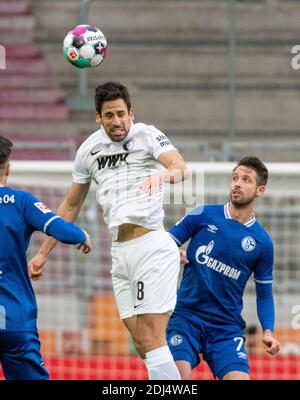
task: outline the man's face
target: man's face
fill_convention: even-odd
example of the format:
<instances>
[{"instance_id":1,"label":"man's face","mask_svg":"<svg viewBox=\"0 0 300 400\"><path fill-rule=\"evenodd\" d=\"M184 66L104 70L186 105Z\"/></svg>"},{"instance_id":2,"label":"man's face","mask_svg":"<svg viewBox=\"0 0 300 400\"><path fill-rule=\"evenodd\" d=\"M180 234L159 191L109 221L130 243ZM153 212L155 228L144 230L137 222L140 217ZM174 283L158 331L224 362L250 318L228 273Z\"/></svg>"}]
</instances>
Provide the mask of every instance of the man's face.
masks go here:
<instances>
[{"instance_id":1,"label":"man's face","mask_svg":"<svg viewBox=\"0 0 300 400\"><path fill-rule=\"evenodd\" d=\"M105 101L102 105L101 116L97 113L96 121L101 122L107 134L111 139L112 141L119 142L123 140L127 135L130 129L131 123L134 119L133 109L128 110L127 106L123 99L117 99L110 101Z\"/></svg>"},{"instance_id":2,"label":"man's face","mask_svg":"<svg viewBox=\"0 0 300 400\"><path fill-rule=\"evenodd\" d=\"M265 190L265 186L257 186L257 176L256 171L251 168L244 166L239 166L233 171L231 183L230 188L230 198L232 203L237 207L243 207L248 205L252 203L255 199L257 197L263 194Z\"/></svg>"}]
</instances>

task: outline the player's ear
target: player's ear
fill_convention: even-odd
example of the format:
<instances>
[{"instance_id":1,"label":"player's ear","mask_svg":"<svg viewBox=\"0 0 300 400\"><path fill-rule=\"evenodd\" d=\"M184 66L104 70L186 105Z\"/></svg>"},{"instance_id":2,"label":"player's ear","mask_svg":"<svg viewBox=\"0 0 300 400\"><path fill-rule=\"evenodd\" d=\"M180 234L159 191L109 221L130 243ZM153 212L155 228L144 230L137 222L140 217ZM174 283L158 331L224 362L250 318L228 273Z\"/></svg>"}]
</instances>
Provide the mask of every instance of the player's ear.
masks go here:
<instances>
[{"instance_id":1,"label":"player's ear","mask_svg":"<svg viewBox=\"0 0 300 400\"><path fill-rule=\"evenodd\" d=\"M266 187L263 185L259 186L258 185L257 192L257 197L259 197L264 194Z\"/></svg>"},{"instance_id":2,"label":"player's ear","mask_svg":"<svg viewBox=\"0 0 300 400\"><path fill-rule=\"evenodd\" d=\"M101 123L101 117L99 113L97 111L96 116L96 123Z\"/></svg>"},{"instance_id":3,"label":"player's ear","mask_svg":"<svg viewBox=\"0 0 300 400\"><path fill-rule=\"evenodd\" d=\"M131 107L129 113L129 114L132 121L134 121L135 118L134 111Z\"/></svg>"},{"instance_id":4,"label":"player's ear","mask_svg":"<svg viewBox=\"0 0 300 400\"><path fill-rule=\"evenodd\" d=\"M10 164L8 163L5 168L5 185L7 181L10 174Z\"/></svg>"}]
</instances>

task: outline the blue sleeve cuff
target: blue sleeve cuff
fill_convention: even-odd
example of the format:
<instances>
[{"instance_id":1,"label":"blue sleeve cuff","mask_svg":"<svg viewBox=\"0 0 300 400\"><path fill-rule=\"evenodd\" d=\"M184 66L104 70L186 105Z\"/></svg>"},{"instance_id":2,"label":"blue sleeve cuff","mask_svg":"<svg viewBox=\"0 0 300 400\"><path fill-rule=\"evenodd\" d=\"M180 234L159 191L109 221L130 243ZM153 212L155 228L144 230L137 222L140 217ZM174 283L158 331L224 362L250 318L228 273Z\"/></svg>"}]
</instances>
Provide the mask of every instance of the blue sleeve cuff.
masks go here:
<instances>
[{"instance_id":1,"label":"blue sleeve cuff","mask_svg":"<svg viewBox=\"0 0 300 400\"><path fill-rule=\"evenodd\" d=\"M64 221L63 219L58 216L55 216L49 219L44 226L43 232L53 237L57 240L63 243L72 244L77 244L85 242L86 238L85 234L84 234L83 230L76 225L71 222Z\"/></svg>"},{"instance_id":2,"label":"blue sleeve cuff","mask_svg":"<svg viewBox=\"0 0 300 400\"><path fill-rule=\"evenodd\" d=\"M263 330L269 329L274 333L275 317L274 302L273 298L272 289L272 283L260 283L256 282L257 307L257 312L259 320Z\"/></svg>"}]
</instances>

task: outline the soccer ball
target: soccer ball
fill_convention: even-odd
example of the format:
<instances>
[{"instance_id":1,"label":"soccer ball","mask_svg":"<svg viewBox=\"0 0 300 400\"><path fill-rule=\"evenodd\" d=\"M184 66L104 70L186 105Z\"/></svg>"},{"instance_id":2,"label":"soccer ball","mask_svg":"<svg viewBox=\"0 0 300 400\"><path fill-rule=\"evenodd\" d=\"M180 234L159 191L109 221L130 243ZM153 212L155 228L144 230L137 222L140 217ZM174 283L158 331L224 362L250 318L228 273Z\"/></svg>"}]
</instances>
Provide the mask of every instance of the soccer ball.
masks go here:
<instances>
[{"instance_id":1,"label":"soccer ball","mask_svg":"<svg viewBox=\"0 0 300 400\"><path fill-rule=\"evenodd\" d=\"M63 53L65 58L73 65L78 68L82 68L95 67L101 64L104 59L107 55L108 50L106 37L104 35L98 28L88 25L78 25L71 30L66 36L63 43Z\"/></svg>"}]
</instances>

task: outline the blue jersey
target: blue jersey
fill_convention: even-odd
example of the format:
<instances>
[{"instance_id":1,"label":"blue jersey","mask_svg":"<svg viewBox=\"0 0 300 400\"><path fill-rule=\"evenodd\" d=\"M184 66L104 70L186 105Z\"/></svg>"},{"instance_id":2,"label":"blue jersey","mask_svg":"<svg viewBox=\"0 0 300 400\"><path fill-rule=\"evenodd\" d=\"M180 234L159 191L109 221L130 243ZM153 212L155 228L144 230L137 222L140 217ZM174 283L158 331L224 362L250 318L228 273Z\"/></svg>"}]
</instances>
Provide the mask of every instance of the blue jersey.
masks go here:
<instances>
[{"instance_id":1,"label":"blue jersey","mask_svg":"<svg viewBox=\"0 0 300 400\"><path fill-rule=\"evenodd\" d=\"M169 232L179 246L191 239L187 251L187 256L189 263L184 268L183 278L178 292L176 308L174 313L190 309L205 321L218 324L238 325L244 328L245 324L241 316L243 305L242 297L247 282L253 271L255 281L260 284L267 284L272 283L272 276L274 252L272 240L268 234L254 217L247 223L243 224L230 218L228 210L228 205L206 205L195 209L178 223L171 228Z\"/></svg>"},{"instance_id":2,"label":"blue jersey","mask_svg":"<svg viewBox=\"0 0 300 400\"><path fill-rule=\"evenodd\" d=\"M34 292L29 277L26 256L26 251L33 231L42 231L47 234L51 229L51 225L60 218L36 198L29 193L24 191L14 190L7 187L0 187L0 331L31 331L36 330L37 306Z\"/></svg>"}]
</instances>

